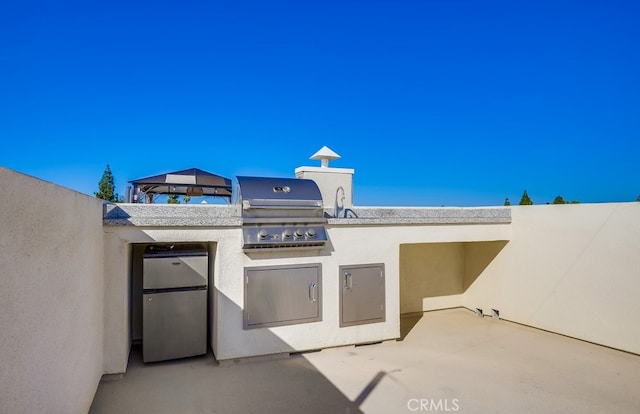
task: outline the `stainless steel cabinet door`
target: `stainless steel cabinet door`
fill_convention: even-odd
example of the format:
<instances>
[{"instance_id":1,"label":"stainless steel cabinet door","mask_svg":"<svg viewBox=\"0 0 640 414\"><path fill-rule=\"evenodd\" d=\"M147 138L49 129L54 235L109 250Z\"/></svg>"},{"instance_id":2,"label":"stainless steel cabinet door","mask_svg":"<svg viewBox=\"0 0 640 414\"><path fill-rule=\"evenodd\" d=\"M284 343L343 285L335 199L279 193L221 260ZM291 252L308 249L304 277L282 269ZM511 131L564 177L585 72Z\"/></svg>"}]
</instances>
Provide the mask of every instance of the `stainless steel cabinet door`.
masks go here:
<instances>
[{"instance_id":1,"label":"stainless steel cabinet door","mask_svg":"<svg viewBox=\"0 0 640 414\"><path fill-rule=\"evenodd\" d=\"M385 322L385 283L384 264L368 264L362 265L339 266L339 270L341 291L340 300L340 327L380 322Z\"/></svg>"},{"instance_id":2,"label":"stainless steel cabinet door","mask_svg":"<svg viewBox=\"0 0 640 414\"><path fill-rule=\"evenodd\" d=\"M261 267L245 268L244 276L245 288L244 319L244 329L267 327L313 322L322 320L321 269L321 264L311 264L309 265L296 265Z\"/></svg>"}]
</instances>

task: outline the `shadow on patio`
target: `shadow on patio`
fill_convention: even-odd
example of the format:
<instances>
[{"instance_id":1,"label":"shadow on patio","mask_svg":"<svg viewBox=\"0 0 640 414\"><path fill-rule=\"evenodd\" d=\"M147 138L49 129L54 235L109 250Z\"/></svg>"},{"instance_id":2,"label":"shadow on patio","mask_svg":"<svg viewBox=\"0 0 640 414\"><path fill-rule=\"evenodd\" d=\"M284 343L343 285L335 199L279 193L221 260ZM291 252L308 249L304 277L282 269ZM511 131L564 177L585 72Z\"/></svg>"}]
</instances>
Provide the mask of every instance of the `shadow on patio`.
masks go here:
<instances>
[{"instance_id":1,"label":"shadow on patio","mask_svg":"<svg viewBox=\"0 0 640 414\"><path fill-rule=\"evenodd\" d=\"M132 351L128 370L121 380L101 382L90 413L327 413L391 413L435 411L456 411L461 413L568 412L593 413L637 413L640 406L640 395L636 391L640 378L640 356L619 351L506 321L479 317L469 310L459 308L425 313L422 317L409 321L411 326L403 341L393 341L370 345L334 348L280 358L247 359L217 363L212 355L143 365L139 347Z\"/></svg>"},{"instance_id":2,"label":"shadow on patio","mask_svg":"<svg viewBox=\"0 0 640 414\"><path fill-rule=\"evenodd\" d=\"M258 358L218 363L210 352L205 356L153 363L143 364L141 346L134 346L131 353L127 372L121 379L105 380L101 382L89 413L172 413L273 413L277 412L324 413L361 413L356 404L350 401L303 357L296 354L289 357Z\"/></svg>"}]
</instances>

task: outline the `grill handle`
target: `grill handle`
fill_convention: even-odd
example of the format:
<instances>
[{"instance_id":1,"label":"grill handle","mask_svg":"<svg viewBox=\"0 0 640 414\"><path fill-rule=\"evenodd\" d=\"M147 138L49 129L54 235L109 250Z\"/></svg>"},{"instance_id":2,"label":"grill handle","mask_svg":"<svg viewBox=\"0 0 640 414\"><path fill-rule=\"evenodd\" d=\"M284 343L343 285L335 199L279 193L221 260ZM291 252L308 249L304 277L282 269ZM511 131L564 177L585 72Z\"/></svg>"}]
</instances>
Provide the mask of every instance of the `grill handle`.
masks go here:
<instances>
[{"instance_id":1,"label":"grill handle","mask_svg":"<svg viewBox=\"0 0 640 414\"><path fill-rule=\"evenodd\" d=\"M265 199L253 199L249 200L242 200L242 206L243 210L258 209L264 209L283 208L295 210L315 210L322 207L322 201L314 200L293 200L281 199L277 200Z\"/></svg>"}]
</instances>

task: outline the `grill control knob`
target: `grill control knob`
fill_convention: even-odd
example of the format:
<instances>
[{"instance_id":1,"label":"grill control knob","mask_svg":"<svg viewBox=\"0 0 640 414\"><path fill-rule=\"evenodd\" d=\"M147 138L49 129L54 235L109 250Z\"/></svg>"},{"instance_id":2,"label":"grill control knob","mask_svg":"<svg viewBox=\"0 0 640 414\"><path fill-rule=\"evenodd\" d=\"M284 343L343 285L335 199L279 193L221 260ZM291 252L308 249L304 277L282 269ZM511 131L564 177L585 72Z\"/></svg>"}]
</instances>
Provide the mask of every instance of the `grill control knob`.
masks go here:
<instances>
[{"instance_id":1,"label":"grill control knob","mask_svg":"<svg viewBox=\"0 0 640 414\"><path fill-rule=\"evenodd\" d=\"M311 238L310 239L315 237L315 230L313 228L309 228L306 232L305 234L307 238Z\"/></svg>"},{"instance_id":2,"label":"grill control knob","mask_svg":"<svg viewBox=\"0 0 640 414\"><path fill-rule=\"evenodd\" d=\"M266 239L268 233L267 232L265 229L263 229L259 231L258 236L260 240L262 240Z\"/></svg>"},{"instance_id":3,"label":"grill control knob","mask_svg":"<svg viewBox=\"0 0 640 414\"><path fill-rule=\"evenodd\" d=\"M292 233L290 229L285 229L282 234L283 239L290 239L292 235Z\"/></svg>"},{"instance_id":4,"label":"grill control knob","mask_svg":"<svg viewBox=\"0 0 640 414\"><path fill-rule=\"evenodd\" d=\"M297 239L302 238L304 234L302 233L304 232L300 229L296 229L295 234L294 232L294 237Z\"/></svg>"}]
</instances>

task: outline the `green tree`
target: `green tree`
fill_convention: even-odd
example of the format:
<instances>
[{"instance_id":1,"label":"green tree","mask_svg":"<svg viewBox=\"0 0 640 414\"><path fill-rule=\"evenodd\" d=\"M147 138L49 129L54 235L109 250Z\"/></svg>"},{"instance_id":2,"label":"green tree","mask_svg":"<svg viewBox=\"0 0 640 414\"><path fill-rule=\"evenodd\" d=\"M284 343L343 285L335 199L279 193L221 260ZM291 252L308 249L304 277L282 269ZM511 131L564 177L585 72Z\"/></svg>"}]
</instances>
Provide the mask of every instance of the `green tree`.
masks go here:
<instances>
[{"instance_id":1,"label":"green tree","mask_svg":"<svg viewBox=\"0 0 640 414\"><path fill-rule=\"evenodd\" d=\"M190 202L191 198L192 197L188 195L184 195L183 197L183 201L186 205L187 204Z\"/></svg>"},{"instance_id":2,"label":"green tree","mask_svg":"<svg viewBox=\"0 0 640 414\"><path fill-rule=\"evenodd\" d=\"M177 194L169 194L168 196L167 203L170 204L180 204L180 202Z\"/></svg>"},{"instance_id":3,"label":"green tree","mask_svg":"<svg viewBox=\"0 0 640 414\"><path fill-rule=\"evenodd\" d=\"M519 203L519 205L533 205L533 203L528 194L526 189L525 189L523 194Z\"/></svg>"},{"instance_id":4,"label":"green tree","mask_svg":"<svg viewBox=\"0 0 640 414\"><path fill-rule=\"evenodd\" d=\"M113 202L122 202L123 200L115 191L114 178L110 168L110 164L107 164L106 168L98 185L98 192L94 193L95 197L106 201Z\"/></svg>"},{"instance_id":5,"label":"green tree","mask_svg":"<svg viewBox=\"0 0 640 414\"><path fill-rule=\"evenodd\" d=\"M559 196L556 196L552 203L553 204L567 204L567 201L564 200L562 196L558 195Z\"/></svg>"},{"instance_id":6,"label":"green tree","mask_svg":"<svg viewBox=\"0 0 640 414\"><path fill-rule=\"evenodd\" d=\"M506 206L510 206L511 204L511 203L508 197L506 198L505 199L504 205Z\"/></svg>"}]
</instances>

